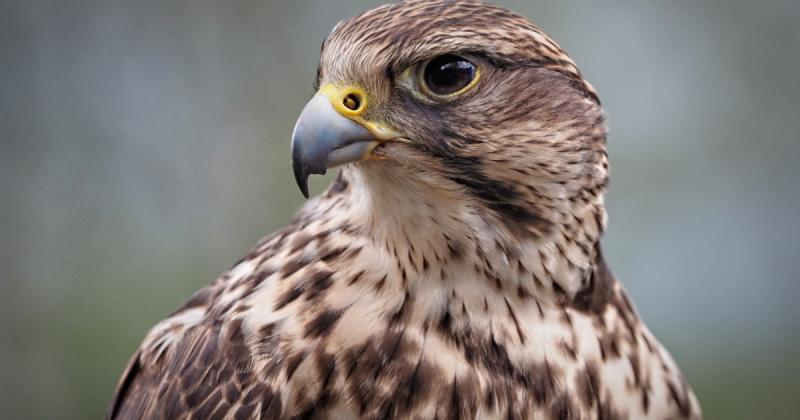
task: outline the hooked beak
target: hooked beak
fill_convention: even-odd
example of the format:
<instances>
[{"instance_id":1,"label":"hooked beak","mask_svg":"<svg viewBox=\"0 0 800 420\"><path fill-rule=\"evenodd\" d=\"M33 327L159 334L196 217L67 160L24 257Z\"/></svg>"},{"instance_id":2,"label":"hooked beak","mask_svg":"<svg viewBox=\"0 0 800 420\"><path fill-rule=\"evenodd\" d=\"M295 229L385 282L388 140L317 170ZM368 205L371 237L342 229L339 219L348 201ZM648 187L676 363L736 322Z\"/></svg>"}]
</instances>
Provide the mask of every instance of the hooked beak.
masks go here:
<instances>
[{"instance_id":1,"label":"hooked beak","mask_svg":"<svg viewBox=\"0 0 800 420\"><path fill-rule=\"evenodd\" d=\"M401 137L395 131L384 124L372 122L361 118L366 107L366 97L360 89L353 87L340 88L326 84L309 102L300 114L293 131L291 144L292 164L295 179L303 195L308 198L308 178L310 174L325 174L328 168L366 159L381 142L396 140Z\"/></svg>"}]
</instances>

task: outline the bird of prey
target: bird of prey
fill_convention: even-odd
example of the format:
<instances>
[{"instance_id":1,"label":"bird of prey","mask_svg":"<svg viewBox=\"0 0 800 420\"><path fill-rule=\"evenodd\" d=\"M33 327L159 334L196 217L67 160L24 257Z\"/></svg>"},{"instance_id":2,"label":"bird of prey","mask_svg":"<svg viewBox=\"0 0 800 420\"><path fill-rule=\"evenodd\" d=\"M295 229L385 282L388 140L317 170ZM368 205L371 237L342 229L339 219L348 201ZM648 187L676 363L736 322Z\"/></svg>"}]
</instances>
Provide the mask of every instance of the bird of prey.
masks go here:
<instances>
[{"instance_id":1,"label":"bird of prey","mask_svg":"<svg viewBox=\"0 0 800 420\"><path fill-rule=\"evenodd\" d=\"M115 419L168 418L497 419L538 419L701 418L699 403L673 360L646 327L604 260L599 241L606 225L604 197L608 182L605 118L596 92L561 48L526 18L502 8L478 2L412 0L379 7L339 23L323 43L316 93L299 116L292 137L292 167L301 191L307 195L307 177L338 167L338 177L322 195L308 202L287 227L263 239L238 263L150 331L124 371L106 416Z\"/></svg>"}]
</instances>

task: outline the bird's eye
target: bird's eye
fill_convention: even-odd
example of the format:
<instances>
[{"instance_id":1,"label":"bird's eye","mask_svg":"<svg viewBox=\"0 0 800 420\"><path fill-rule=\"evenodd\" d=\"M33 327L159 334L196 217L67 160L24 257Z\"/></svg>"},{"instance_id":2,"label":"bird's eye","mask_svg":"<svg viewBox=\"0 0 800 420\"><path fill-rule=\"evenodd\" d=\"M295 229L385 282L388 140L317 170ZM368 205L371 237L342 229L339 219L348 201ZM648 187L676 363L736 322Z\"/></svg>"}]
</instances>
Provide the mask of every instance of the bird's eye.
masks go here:
<instances>
[{"instance_id":1,"label":"bird's eye","mask_svg":"<svg viewBox=\"0 0 800 420\"><path fill-rule=\"evenodd\" d=\"M432 59L424 64L420 78L421 85L426 92L436 97L450 97L464 92L476 84L478 76L478 70L475 64L464 58L456 55L446 54Z\"/></svg>"}]
</instances>

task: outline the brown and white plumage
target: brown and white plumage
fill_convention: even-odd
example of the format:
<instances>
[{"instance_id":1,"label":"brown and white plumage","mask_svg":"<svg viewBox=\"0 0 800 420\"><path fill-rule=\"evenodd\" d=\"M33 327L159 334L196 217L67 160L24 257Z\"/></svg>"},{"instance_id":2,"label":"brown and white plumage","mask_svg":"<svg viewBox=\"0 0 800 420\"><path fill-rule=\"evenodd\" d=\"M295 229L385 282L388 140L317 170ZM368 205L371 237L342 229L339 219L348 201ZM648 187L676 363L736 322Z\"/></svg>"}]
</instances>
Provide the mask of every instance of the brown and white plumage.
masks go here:
<instances>
[{"instance_id":1,"label":"brown and white plumage","mask_svg":"<svg viewBox=\"0 0 800 420\"><path fill-rule=\"evenodd\" d=\"M604 263L599 241L606 222L603 197L607 184L606 127L597 96L570 58L540 30L518 14L478 2L407 1L375 9L338 24L323 46L318 82L324 86L358 85L370 100L360 122L378 121L403 134L403 141L383 141L367 158L342 166L337 180L322 196L309 201L289 226L263 240L244 259L150 331L123 375L108 413L108 418L576 418L700 418L699 404L670 356L643 325L626 294ZM482 74L473 88L456 98L436 102L420 93L407 70L443 54L462 54L477 64Z\"/></svg>"}]
</instances>

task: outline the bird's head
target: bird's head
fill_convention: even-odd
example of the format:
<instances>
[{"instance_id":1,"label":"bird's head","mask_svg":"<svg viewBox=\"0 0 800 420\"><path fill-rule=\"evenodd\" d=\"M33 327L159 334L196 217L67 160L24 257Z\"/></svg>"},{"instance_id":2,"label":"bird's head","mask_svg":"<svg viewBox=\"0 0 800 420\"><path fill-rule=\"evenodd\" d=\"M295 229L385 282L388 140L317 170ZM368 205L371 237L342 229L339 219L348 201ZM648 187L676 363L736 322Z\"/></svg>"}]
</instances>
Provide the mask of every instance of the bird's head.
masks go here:
<instances>
[{"instance_id":1,"label":"bird's head","mask_svg":"<svg viewBox=\"0 0 800 420\"><path fill-rule=\"evenodd\" d=\"M292 159L295 177L303 193L307 196L307 177L341 165L355 169L361 177L384 188L404 188L415 194L421 191L466 204L509 227L510 231L540 236L569 221L580 208L601 206L607 178L605 118L593 87L585 81L574 63L551 39L524 17L499 7L477 2L416 0L383 6L339 23L324 42L318 74L318 90L299 117L292 137Z\"/></svg>"}]
</instances>

